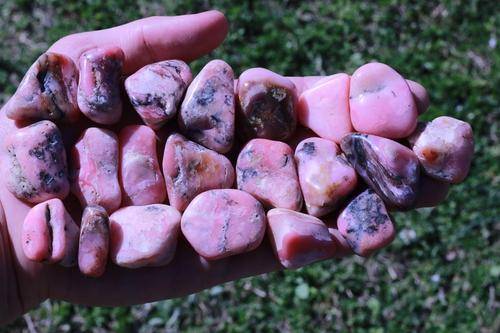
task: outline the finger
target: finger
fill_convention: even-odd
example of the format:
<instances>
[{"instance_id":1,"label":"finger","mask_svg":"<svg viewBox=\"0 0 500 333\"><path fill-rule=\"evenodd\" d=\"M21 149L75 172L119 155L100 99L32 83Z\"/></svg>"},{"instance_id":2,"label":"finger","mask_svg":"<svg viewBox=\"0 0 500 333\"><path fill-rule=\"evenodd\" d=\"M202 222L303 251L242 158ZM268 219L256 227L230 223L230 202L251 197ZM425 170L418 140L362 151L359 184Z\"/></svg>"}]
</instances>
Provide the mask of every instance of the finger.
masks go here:
<instances>
[{"instance_id":1,"label":"finger","mask_svg":"<svg viewBox=\"0 0 500 333\"><path fill-rule=\"evenodd\" d=\"M124 70L125 74L130 74L147 64L168 59L180 59L186 61L191 61L209 52L218 46L224 39L228 30L228 22L222 13L218 11L209 11L197 14L167 17L149 17L108 29L81 33L67 36L56 42L48 51L60 53L70 56L76 63L83 52L96 47L107 45L115 45L123 49L125 55Z\"/></svg>"}]
</instances>

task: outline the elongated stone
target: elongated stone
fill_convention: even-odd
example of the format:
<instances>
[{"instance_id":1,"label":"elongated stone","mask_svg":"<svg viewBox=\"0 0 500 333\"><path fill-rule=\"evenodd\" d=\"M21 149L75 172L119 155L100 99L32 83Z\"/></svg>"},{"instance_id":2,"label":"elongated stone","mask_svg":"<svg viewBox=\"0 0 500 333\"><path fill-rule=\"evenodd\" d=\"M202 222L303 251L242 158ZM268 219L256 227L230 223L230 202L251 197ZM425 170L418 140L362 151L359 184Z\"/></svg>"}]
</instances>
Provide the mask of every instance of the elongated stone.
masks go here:
<instances>
[{"instance_id":1,"label":"elongated stone","mask_svg":"<svg viewBox=\"0 0 500 333\"><path fill-rule=\"evenodd\" d=\"M392 68L384 64L378 63L370 63L362 66L353 73L350 83L350 109L351 119L353 126L356 131L380 136L388 138L402 138L406 137L412 133L416 126L417 120L417 108L408 84L404 78Z\"/></svg>"},{"instance_id":2,"label":"elongated stone","mask_svg":"<svg viewBox=\"0 0 500 333\"><path fill-rule=\"evenodd\" d=\"M84 274L91 277L100 277L105 271L108 259L109 247L109 220L107 212L103 207L97 206L87 206L83 212L80 232L78 256L78 263L80 271Z\"/></svg>"},{"instance_id":3,"label":"elongated stone","mask_svg":"<svg viewBox=\"0 0 500 333\"><path fill-rule=\"evenodd\" d=\"M98 128L87 128L75 145L72 151L72 191L79 199L83 207L91 205L98 205L103 207L110 213L120 207L121 199L121 191L118 179L118 141L116 136L112 131Z\"/></svg>"},{"instance_id":4,"label":"elongated stone","mask_svg":"<svg viewBox=\"0 0 500 333\"><path fill-rule=\"evenodd\" d=\"M436 179L454 184L462 182L468 174L473 156L474 148L474 140L471 126L467 123L451 117L443 116L435 119L428 124L420 123L419 126L409 139L413 150L418 158L423 168L428 175Z\"/></svg>"},{"instance_id":5,"label":"elongated stone","mask_svg":"<svg viewBox=\"0 0 500 333\"><path fill-rule=\"evenodd\" d=\"M354 252L361 256L368 256L375 251L391 243L395 235L395 229L382 200L373 190L369 189L360 194L352 201L347 206L338 217L337 224L339 232L343 235Z\"/></svg>"},{"instance_id":6,"label":"elongated stone","mask_svg":"<svg viewBox=\"0 0 500 333\"><path fill-rule=\"evenodd\" d=\"M122 129L119 136L120 148L120 179L122 187L122 203L124 206L143 205L158 203L162 203L166 197L166 191L164 178L160 170L157 154L156 147L157 142L155 132L147 126L137 125L131 125Z\"/></svg>"},{"instance_id":7,"label":"elongated stone","mask_svg":"<svg viewBox=\"0 0 500 333\"><path fill-rule=\"evenodd\" d=\"M69 186L66 154L61 134L56 125L49 121L41 121L18 130L5 138L4 145L7 155L4 166L7 173L7 188L18 198L31 203L39 203L52 198L64 199L69 194Z\"/></svg>"},{"instance_id":8,"label":"elongated stone","mask_svg":"<svg viewBox=\"0 0 500 333\"><path fill-rule=\"evenodd\" d=\"M78 238L79 228L65 209L64 205L60 199L52 199L38 204L32 208L25 217L22 229L22 245L25 256L30 260L39 262L58 263L64 266L73 266L76 261L76 256L78 248Z\"/></svg>"},{"instance_id":9,"label":"elongated stone","mask_svg":"<svg viewBox=\"0 0 500 333\"><path fill-rule=\"evenodd\" d=\"M79 61L80 71L78 90L78 105L83 114L93 121L99 124L115 124L120 120L122 113L122 104L120 91L121 83L122 70L124 59L124 54L122 50L115 46L109 46L92 49L86 52L81 56Z\"/></svg>"},{"instance_id":10,"label":"elongated stone","mask_svg":"<svg viewBox=\"0 0 500 333\"><path fill-rule=\"evenodd\" d=\"M418 160L414 153L408 148L394 141L377 136L355 133L344 137L341 142L341 147L350 163L369 186L390 206L395 206L400 208L411 207L415 200L417 195L420 173Z\"/></svg>"},{"instance_id":11,"label":"elongated stone","mask_svg":"<svg viewBox=\"0 0 500 333\"><path fill-rule=\"evenodd\" d=\"M315 262L333 257L336 252L336 245L326 225L320 220L312 216L287 209L276 208L270 210L267 214L269 229L268 234L275 253L283 266L287 268L298 268Z\"/></svg>"},{"instance_id":12,"label":"elongated stone","mask_svg":"<svg viewBox=\"0 0 500 333\"><path fill-rule=\"evenodd\" d=\"M355 170L339 155L340 151L337 145L333 142L329 140L320 138L310 138L302 141L297 147L295 151L295 160L297 164L299 180L306 207L308 214L318 217L323 216L333 211L341 200L351 193L357 185L357 178Z\"/></svg>"},{"instance_id":13,"label":"elongated stone","mask_svg":"<svg viewBox=\"0 0 500 333\"><path fill-rule=\"evenodd\" d=\"M298 103L298 118L300 124L311 129L319 136L339 143L343 136L353 131L349 109L349 90L350 78L348 74L341 73L331 76L326 80L320 82L301 94Z\"/></svg>"},{"instance_id":14,"label":"elongated stone","mask_svg":"<svg viewBox=\"0 0 500 333\"><path fill-rule=\"evenodd\" d=\"M181 228L184 235L196 252L207 259L214 260L250 251L258 247L264 237L266 225L266 218L263 206L256 199L246 192L233 189L209 190L200 194L189 204L182 217Z\"/></svg>"},{"instance_id":15,"label":"elongated stone","mask_svg":"<svg viewBox=\"0 0 500 333\"><path fill-rule=\"evenodd\" d=\"M242 149L238 158L236 166L237 184L238 189L242 190L251 194L260 201L267 207L287 208L293 210L300 210L302 205L302 197L292 150L288 145L282 142L263 139L253 139Z\"/></svg>"},{"instance_id":16,"label":"elongated stone","mask_svg":"<svg viewBox=\"0 0 500 333\"><path fill-rule=\"evenodd\" d=\"M110 226L111 258L114 263L120 266L131 268L137 268L147 266L162 266L168 264L173 258L175 254L180 226L181 214L174 208L168 205L156 204L151 205L139 206L132 206L123 208L113 213L110 217Z\"/></svg>"},{"instance_id":17,"label":"elongated stone","mask_svg":"<svg viewBox=\"0 0 500 333\"><path fill-rule=\"evenodd\" d=\"M179 125L182 131L192 140L208 148L216 151L220 153L226 153L231 149L234 140L235 120L234 81L234 75L232 69L228 64L221 60L212 60L203 68L193 81L187 90L179 115Z\"/></svg>"},{"instance_id":18,"label":"elongated stone","mask_svg":"<svg viewBox=\"0 0 500 333\"><path fill-rule=\"evenodd\" d=\"M230 162L225 156L215 152L193 142L188 140L180 134L172 134L167 140L165 147L163 162L163 168L167 191L170 204L181 212L184 211L191 200L198 194L211 189L217 189L230 188L234 182L234 169Z\"/></svg>"},{"instance_id":19,"label":"elongated stone","mask_svg":"<svg viewBox=\"0 0 500 333\"><path fill-rule=\"evenodd\" d=\"M430 101L430 99L427 90L420 83L410 80L406 80L407 83L411 92L417 109L418 114L420 115L426 112L429 107Z\"/></svg>"},{"instance_id":20,"label":"elongated stone","mask_svg":"<svg viewBox=\"0 0 500 333\"><path fill-rule=\"evenodd\" d=\"M192 75L189 66L184 62L180 60L167 60L148 65L142 68L125 80L125 88L133 106L146 125L156 130L162 127L166 122L177 114L177 110L186 89L192 80Z\"/></svg>"},{"instance_id":21,"label":"elongated stone","mask_svg":"<svg viewBox=\"0 0 500 333\"><path fill-rule=\"evenodd\" d=\"M70 122L77 121L79 114L77 100L77 81L78 71L75 64L69 57L59 54L48 52L41 55L28 70L18 88L16 92L12 97L7 106L6 111L8 117L15 120L62 120Z\"/></svg>"},{"instance_id":22,"label":"elongated stone","mask_svg":"<svg viewBox=\"0 0 500 333\"><path fill-rule=\"evenodd\" d=\"M239 77L237 88L239 102L239 106L237 118L238 126L238 131L244 137L248 139L255 138L264 138L274 140L285 140L291 137L295 130L297 122L296 106L297 104L297 95L294 83L285 77L263 68L253 68L245 71Z\"/></svg>"}]
</instances>

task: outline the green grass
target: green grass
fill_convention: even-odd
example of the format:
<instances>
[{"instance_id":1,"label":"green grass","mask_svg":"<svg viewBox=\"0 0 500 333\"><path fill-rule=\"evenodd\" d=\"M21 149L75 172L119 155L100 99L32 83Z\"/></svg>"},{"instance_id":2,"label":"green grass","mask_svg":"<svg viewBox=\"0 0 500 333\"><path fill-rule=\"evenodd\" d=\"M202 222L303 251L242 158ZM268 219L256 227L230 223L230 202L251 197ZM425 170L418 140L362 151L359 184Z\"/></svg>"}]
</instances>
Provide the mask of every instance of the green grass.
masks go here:
<instances>
[{"instance_id":1,"label":"green grass","mask_svg":"<svg viewBox=\"0 0 500 333\"><path fill-rule=\"evenodd\" d=\"M500 54L497 46L500 11L494 1L444 1L441 5L427 1L338 2L332 5L324 1L245 1L185 1L177 5L172 1L70 0L23 1L5 0L0 9L0 101L4 101L14 90L24 72L40 52L60 37L72 32L108 27L144 16L163 14L178 14L216 8L226 13L231 25L226 43L207 57L194 63L196 71L210 58L222 58L231 64L237 73L249 67L262 66L287 75L328 74L343 71L350 73L363 63L376 60L390 64L406 77L424 83L431 95L431 107L424 119L446 114L470 122L475 132L476 154L470 175L466 182L453 188L446 203L436 208L396 215L399 233L393 244L370 259L352 258L321 263L296 271L281 272L225 284L195 295L146 305L120 308L88 308L61 302L47 302L29 315L38 331L76 331L91 330L96 332L211 331L245 332L256 331L326 332L331 331L372 332L498 332L500 328L499 306L500 254L500 162L499 128L500 118ZM26 320L21 318L5 330L26 330Z\"/></svg>"}]
</instances>

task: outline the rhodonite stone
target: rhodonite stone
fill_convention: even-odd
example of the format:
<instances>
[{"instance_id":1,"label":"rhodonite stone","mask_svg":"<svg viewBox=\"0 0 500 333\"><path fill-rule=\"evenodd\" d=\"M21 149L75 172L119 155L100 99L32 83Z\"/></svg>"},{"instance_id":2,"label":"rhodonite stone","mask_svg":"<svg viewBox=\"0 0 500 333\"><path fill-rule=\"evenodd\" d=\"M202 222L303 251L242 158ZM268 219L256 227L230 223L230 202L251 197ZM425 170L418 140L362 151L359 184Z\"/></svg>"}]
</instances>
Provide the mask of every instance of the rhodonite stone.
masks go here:
<instances>
[{"instance_id":1,"label":"rhodonite stone","mask_svg":"<svg viewBox=\"0 0 500 333\"><path fill-rule=\"evenodd\" d=\"M253 68L245 71L240 75L238 82L237 89L239 104L237 117L238 131L244 137L248 139L255 138L262 138L274 140L285 140L292 136L295 130L297 122L296 108L297 100L297 95L294 83L288 79L280 75L263 68Z\"/></svg>"},{"instance_id":2,"label":"rhodonite stone","mask_svg":"<svg viewBox=\"0 0 500 333\"><path fill-rule=\"evenodd\" d=\"M376 191L389 206L395 206L401 208L411 207L415 200L417 195L420 173L418 160L414 153L408 148L394 141L377 136L357 133L348 135L341 140L341 147L349 162L357 172L372 189Z\"/></svg>"},{"instance_id":3,"label":"rhodonite stone","mask_svg":"<svg viewBox=\"0 0 500 333\"><path fill-rule=\"evenodd\" d=\"M407 83L411 92L416 105L418 114L422 114L426 112L428 108L430 103L430 99L428 94L426 90L422 85L417 82L410 80L406 80Z\"/></svg>"},{"instance_id":4,"label":"rhodonite stone","mask_svg":"<svg viewBox=\"0 0 500 333\"><path fill-rule=\"evenodd\" d=\"M122 70L124 59L124 53L120 48L113 46L92 49L84 53L80 58L79 64L80 68L80 72L78 88L78 105L83 114L93 121L100 124L115 124L120 120L122 112L122 104L120 92Z\"/></svg>"},{"instance_id":5,"label":"rhodonite stone","mask_svg":"<svg viewBox=\"0 0 500 333\"><path fill-rule=\"evenodd\" d=\"M135 268L147 266L162 266L168 264L173 258L175 254L180 226L181 214L174 208L167 205L157 204L152 205L138 206L131 206L119 209L110 216L110 224L111 258L114 263L122 267Z\"/></svg>"},{"instance_id":6,"label":"rhodonite stone","mask_svg":"<svg viewBox=\"0 0 500 333\"><path fill-rule=\"evenodd\" d=\"M180 211L184 211L191 200L200 193L212 189L230 188L234 182L234 169L230 162L225 156L213 151L193 142L188 140L179 134L172 134L167 140L164 153L163 162L163 169L169 201L171 205Z\"/></svg>"},{"instance_id":7,"label":"rhodonite stone","mask_svg":"<svg viewBox=\"0 0 500 333\"><path fill-rule=\"evenodd\" d=\"M266 224L265 212L262 205L248 193L233 189L218 189L204 192L197 196L189 205L183 214L181 224L183 234L194 249L203 257L210 260L219 259L233 255L250 251L258 247L262 240L265 232Z\"/></svg>"},{"instance_id":8,"label":"rhodonite stone","mask_svg":"<svg viewBox=\"0 0 500 333\"><path fill-rule=\"evenodd\" d=\"M314 262L330 258L334 256L336 252L336 245L326 225L320 220L312 216L287 209L276 208L271 210L267 213L268 225L269 225L268 234L275 253L283 266L287 268L298 268Z\"/></svg>"},{"instance_id":9,"label":"rhodonite stone","mask_svg":"<svg viewBox=\"0 0 500 333\"><path fill-rule=\"evenodd\" d=\"M428 175L436 179L454 184L462 182L468 173L473 156L474 148L473 134L471 126L467 123L451 117L441 116L426 124L420 122L419 126L409 139L413 150L418 158L423 168Z\"/></svg>"},{"instance_id":10,"label":"rhodonite stone","mask_svg":"<svg viewBox=\"0 0 500 333\"><path fill-rule=\"evenodd\" d=\"M354 252L361 256L367 256L376 250L381 248L391 243L395 235L395 229L382 200L373 190L369 189L360 194L352 201L347 206L338 217L337 224L339 232L343 235Z\"/></svg>"},{"instance_id":11,"label":"rhodonite stone","mask_svg":"<svg viewBox=\"0 0 500 333\"><path fill-rule=\"evenodd\" d=\"M103 207L110 213L120 207L121 199L121 191L118 179L118 141L116 136L112 131L98 128L87 128L75 145L72 151L72 191L79 199L83 207L90 205L98 205Z\"/></svg>"},{"instance_id":12,"label":"rhodonite stone","mask_svg":"<svg viewBox=\"0 0 500 333\"><path fill-rule=\"evenodd\" d=\"M354 129L360 132L377 135L388 138L404 138L411 134L415 128L417 121L417 110L414 99L407 82L402 76L389 66L379 63L370 63L362 66L353 73L350 83L350 109L351 119Z\"/></svg>"},{"instance_id":13,"label":"rhodonite stone","mask_svg":"<svg viewBox=\"0 0 500 333\"><path fill-rule=\"evenodd\" d=\"M56 125L49 121L41 121L18 130L14 133L6 137L4 144L7 155L4 166L7 178L7 188L18 198L31 203L38 203L53 198L65 199L69 192L69 186L66 154L62 140L61 134Z\"/></svg>"},{"instance_id":14,"label":"rhodonite stone","mask_svg":"<svg viewBox=\"0 0 500 333\"><path fill-rule=\"evenodd\" d=\"M6 112L8 117L15 120L63 120L72 122L78 119L79 113L77 103L77 79L78 71L73 61L64 55L49 52L41 55L29 69L24 77L17 90L7 105Z\"/></svg>"},{"instance_id":15,"label":"rhodonite stone","mask_svg":"<svg viewBox=\"0 0 500 333\"><path fill-rule=\"evenodd\" d=\"M348 74L340 73L319 82L311 88L303 92L300 96L298 106L298 117L300 124L311 129L319 136L339 143L343 136L353 131L349 111L349 90L350 78Z\"/></svg>"},{"instance_id":16,"label":"rhodonite stone","mask_svg":"<svg viewBox=\"0 0 500 333\"><path fill-rule=\"evenodd\" d=\"M138 125L132 125L124 128L120 131L119 139L120 147L120 180L122 187L122 202L123 206L143 205L163 202L166 197L166 191L164 179L161 173L156 150L157 139L153 130L146 126Z\"/></svg>"},{"instance_id":17,"label":"rhodonite stone","mask_svg":"<svg viewBox=\"0 0 500 333\"><path fill-rule=\"evenodd\" d=\"M295 160L297 164L300 185L308 214L318 217L325 215L333 211L341 200L351 193L357 184L357 178L355 170L339 155L340 151L334 142L320 138L310 138L302 141L297 147L295 151Z\"/></svg>"},{"instance_id":18,"label":"rhodonite stone","mask_svg":"<svg viewBox=\"0 0 500 333\"><path fill-rule=\"evenodd\" d=\"M282 142L263 139L253 139L247 143L238 156L236 167L237 183L237 188L251 194L259 200L267 207L287 208L293 210L300 210L302 205L302 197L292 150L288 145Z\"/></svg>"},{"instance_id":19,"label":"rhodonite stone","mask_svg":"<svg viewBox=\"0 0 500 333\"><path fill-rule=\"evenodd\" d=\"M179 125L182 131L192 140L208 148L216 151L220 153L227 153L231 148L234 140L235 118L234 85L234 75L232 69L228 64L221 60L212 60L203 68L190 85L186 93L179 115Z\"/></svg>"},{"instance_id":20,"label":"rhodonite stone","mask_svg":"<svg viewBox=\"0 0 500 333\"><path fill-rule=\"evenodd\" d=\"M39 262L58 263L64 266L72 266L75 264L78 245L78 235L79 231L78 227L66 210L60 199L52 199L38 204L32 208L25 217L22 229L22 245L25 256L30 260Z\"/></svg>"},{"instance_id":21,"label":"rhodonite stone","mask_svg":"<svg viewBox=\"0 0 500 333\"><path fill-rule=\"evenodd\" d=\"M107 212L103 207L97 206L88 206L84 209L81 222L78 255L78 263L80 271L84 274L91 277L99 277L104 273L108 259L109 247L109 220Z\"/></svg>"},{"instance_id":22,"label":"rhodonite stone","mask_svg":"<svg viewBox=\"0 0 500 333\"><path fill-rule=\"evenodd\" d=\"M162 127L166 122L177 114L177 109L181 101L185 91L192 79L191 71L188 65L184 62L180 60L167 60L148 65L142 68L125 80L125 88L133 106L146 125L156 130Z\"/></svg>"}]
</instances>

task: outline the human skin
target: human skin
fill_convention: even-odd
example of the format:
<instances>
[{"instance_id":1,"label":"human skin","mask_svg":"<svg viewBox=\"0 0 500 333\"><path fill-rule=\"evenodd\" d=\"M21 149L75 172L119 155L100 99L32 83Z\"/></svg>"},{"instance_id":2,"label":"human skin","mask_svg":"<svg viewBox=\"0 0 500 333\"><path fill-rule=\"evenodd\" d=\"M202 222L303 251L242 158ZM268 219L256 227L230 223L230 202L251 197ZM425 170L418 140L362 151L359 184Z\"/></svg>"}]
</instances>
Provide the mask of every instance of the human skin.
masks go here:
<instances>
[{"instance_id":1,"label":"human skin","mask_svg":"<svg viewBox=\"0 0 500 333\"><path fill-rule=\"evenodd\" d=\"M23 254L21 242L22 221L30 209L30 205L19 200L5 188L5 179L0 179L0 325L10 322L47 299L65 300L73 303L98 306L121 306L149 302L188 295L221 283L281 269L268 242L264 242L254 251L211 262L206 261L183 241L179 242L175 257L169 265L161 267L149 267L132 270L111 265L99 279L89 279L80 273L77 266L71 269L31 262ZM82 53L93 48L110 44L116 45L124 51L125 57L123 72L128 76L147 64L169 59L179 59L188 62L209 52L220 44L227 34L228 24L223 14L215 10L204 13L173 17L150 17L112 28L98 31L80 33L64 37L55 43L48 51L65 54L76 62ZM16 124L0 110L0 142L17 129ZM299 94L317 82L322 77L291 77ZM83 120L75 126L64 128L62 136L76 138L89 124ZM79 218L81 211L78 203L66 200L65 205L74 218ZM125 118L123 124L128 124Z\"/></svg>"}]
</instances>

